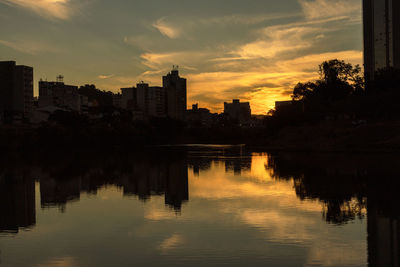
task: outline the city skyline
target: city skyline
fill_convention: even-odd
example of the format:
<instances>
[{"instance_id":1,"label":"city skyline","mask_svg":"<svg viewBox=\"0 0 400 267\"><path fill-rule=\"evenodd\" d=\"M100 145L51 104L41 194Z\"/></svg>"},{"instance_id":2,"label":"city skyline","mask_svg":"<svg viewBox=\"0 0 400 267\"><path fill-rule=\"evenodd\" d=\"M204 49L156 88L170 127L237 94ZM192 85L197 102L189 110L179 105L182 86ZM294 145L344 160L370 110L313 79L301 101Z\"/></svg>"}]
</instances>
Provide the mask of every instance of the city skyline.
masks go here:
<instances>
[{"instance_id":1,"label":"city skyline","mask_svg":"<svg viewBox=\"0 0 400 267\"><path fill-rule=\"evenodd\" d=\"M125 3L115 1L111 4L101 0L91 1L43 1L0 0L0 22L8 26L0 29L0 60L15 60L35 68L35 95L38 94L38 82L40 78L52 80L61 72L68 84L95 84L100 89L118 92L120 88L132 86L141 80L157 87L162 85L161 75L169 71L173 65L179 65L182 76L188 79L188 107L197 102L215 112L221 112L225 101L237 98L251 102L255 114L266 114L277 100L288 100L295 83L316 78L316 66L324 60L332 58L339 58L355 64L362 64L362 44L361 1L293 0L278 3L274 1L253 1L250 6L239 1L231 1L229 6L223 3L198 4L192 0L182 4L177 1L160 1Z\"/></svg>"}]
</instances>

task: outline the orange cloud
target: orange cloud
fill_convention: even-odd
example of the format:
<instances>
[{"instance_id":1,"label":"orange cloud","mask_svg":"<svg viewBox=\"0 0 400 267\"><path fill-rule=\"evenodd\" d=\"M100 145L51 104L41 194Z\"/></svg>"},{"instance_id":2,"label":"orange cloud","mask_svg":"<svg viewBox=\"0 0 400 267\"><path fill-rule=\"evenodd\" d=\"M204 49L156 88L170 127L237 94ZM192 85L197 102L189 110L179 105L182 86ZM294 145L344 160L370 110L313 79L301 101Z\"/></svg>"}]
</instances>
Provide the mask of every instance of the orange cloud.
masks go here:
<instances>
[{"instance_id":1,"label":"orange cloud","mask_svg":"<svg viewBox=\"0 0 400 267\"><path fill-rule=\"evenodd\" d=\"M69 5L70 0L33 0L35 1L29 0L0 0L2 2L9 5L22 7L31 10L41 16L48 18L53 18L65 20L70 18L73 14L73 11Z\"/></svg>"}]
</instances>

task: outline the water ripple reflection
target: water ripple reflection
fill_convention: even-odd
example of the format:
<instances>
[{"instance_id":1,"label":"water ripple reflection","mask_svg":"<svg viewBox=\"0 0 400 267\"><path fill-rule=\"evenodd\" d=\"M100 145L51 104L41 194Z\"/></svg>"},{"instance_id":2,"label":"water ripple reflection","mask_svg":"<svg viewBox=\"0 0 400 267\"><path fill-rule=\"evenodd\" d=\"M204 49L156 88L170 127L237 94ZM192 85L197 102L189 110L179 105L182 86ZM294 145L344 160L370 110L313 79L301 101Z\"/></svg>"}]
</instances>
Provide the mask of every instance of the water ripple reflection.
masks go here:
<instances>
[{"instance_id":1,"label":"water ripple reflection","mask_svg":"<svg viewBox=\"0 0 400 267\"><path fill-rule=\"evenodd\" d=\"M201 266L205 265L264 266L398 266L400 244L396 156L347 155L273 154L248 151L242 146L197 146L180 148L165 147L151 153L134 153L130 155L72 155L60 157L39 157L33 160L5 162L0 167L0 258L2 266L130 266L135 265L158 266Z\"/></svg>"}]
</instances>

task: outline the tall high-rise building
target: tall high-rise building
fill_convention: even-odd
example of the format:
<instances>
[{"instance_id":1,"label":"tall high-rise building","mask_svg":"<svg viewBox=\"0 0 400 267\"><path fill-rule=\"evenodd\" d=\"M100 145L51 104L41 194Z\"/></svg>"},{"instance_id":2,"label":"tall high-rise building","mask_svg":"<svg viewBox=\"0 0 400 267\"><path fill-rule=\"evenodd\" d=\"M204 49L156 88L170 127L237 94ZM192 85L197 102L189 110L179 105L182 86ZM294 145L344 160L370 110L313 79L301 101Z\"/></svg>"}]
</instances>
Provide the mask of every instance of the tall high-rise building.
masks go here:
<instances>
[{"instance_id":1,"label":"tall high-rise building","mask_svg":"<svg viewBox=\"0 0 400 267\"><path fill-rule=\"evenodd\" d=\"M172 71L165 76L163 76L163 87L166 92L166 104L167 113L168 117L179 120L184 120L187 107L187 80L179 76L179 72L175 67Z\"/></svg>"},{"instance_id":2,"label":"tall high-rise building","mask_svg":"<svg viewBox=\"0 0 400 267\"><path fill-rule=\"evenodd\" d=\"M374 78L374 74L377 70L388 67L400 68L400 0L363 0L364 33L364 63L366 79L370 80Z\"/></svg>"},{"instance_id":3,"label":"tall high-rise building","mask_svg":"<svg viewBox=\"0 0 400 267\"><path fill-rule=\"evenodd\" d=\"M17 115L25 118L29 118L32 112L33 104L33 69L32 67L17 65L15 61L5 61L0 63L0 115L11 119Z\"/></svg>"},{"instance_id":4,"label":"tall high-rise building","mask_svg":"<svg viewBox=\"0 0 400 267\"><path fill-rule=\"evenodd\" d=\"M148 97L149 91L149 84L142 82L141 82L137 84L136 89L137 87L136 94L137 103L137 108L142 111L145 116L148 115L149 101Z\"/></svg>"}]
</instances>

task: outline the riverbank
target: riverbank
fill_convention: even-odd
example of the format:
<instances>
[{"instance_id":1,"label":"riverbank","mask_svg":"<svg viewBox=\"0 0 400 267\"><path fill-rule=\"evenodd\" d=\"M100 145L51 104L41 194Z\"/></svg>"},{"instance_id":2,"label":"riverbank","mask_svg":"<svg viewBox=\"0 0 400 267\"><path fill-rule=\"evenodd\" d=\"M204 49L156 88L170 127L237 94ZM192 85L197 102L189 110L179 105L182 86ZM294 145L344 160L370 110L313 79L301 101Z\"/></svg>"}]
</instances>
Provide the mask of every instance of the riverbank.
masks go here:
<instances>
[{"instance_id":1,"label":"riverbank","mask_svg":"<svg viewBox=\"0 0 400 267\"><path fill-rule=\"evenodd\" d=\"M270 150L296 151L347 152L400 152L400 121L384 121L364 123L359 125L355 125L347 121L342 122L325 122L314 125L289 127L285 127L270 138L262 146Z\"/></svg>"},{"instance_id":2,"label":"riverbank","mask_svg":"<svg viewBox=\"0 0 400 267\"><path fill-rule=\"evenodd\" d=\"M208 129L204 128L185 128L163 129L137 126L133 127L94 125L70 128L57 125L45 126L35 128L24 126L10 126L0 128L0 147L3 151L16 152L50 150L96 150L100 151L115 150L134 150L156 145L197 144L245 144L249 147L266 151L345 152L383 152L396 153L400 152L400 121L377 121L365 122L355 125L350 121L335 121L333 122L324 122L316 124L285 127L278 130L273 130L266 128L253 128L225 127Z\"/></svg>"}]
</instances>

